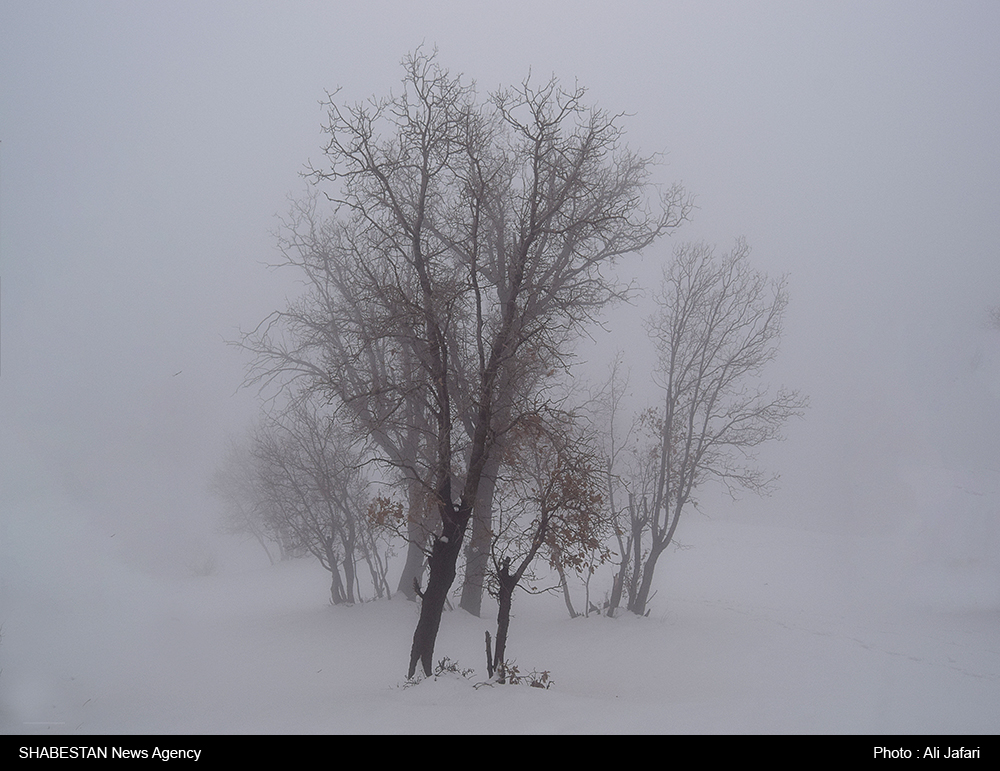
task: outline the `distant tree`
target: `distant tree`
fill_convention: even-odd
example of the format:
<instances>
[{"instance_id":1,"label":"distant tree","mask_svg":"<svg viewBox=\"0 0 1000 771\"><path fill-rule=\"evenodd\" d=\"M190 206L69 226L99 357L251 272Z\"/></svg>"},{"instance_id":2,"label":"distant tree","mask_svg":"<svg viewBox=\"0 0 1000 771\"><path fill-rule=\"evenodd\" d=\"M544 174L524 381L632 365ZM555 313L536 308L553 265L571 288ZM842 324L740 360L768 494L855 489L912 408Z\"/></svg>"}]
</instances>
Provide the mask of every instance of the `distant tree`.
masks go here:
<instances>
[{"instance_id":1,"label":"distant tree","mask_svg":"<svg viewBox=\"0 0 1000 771\"><path fill-rule=\"evenodd\" d=\"M232 535L248 535L254 538L265 552L271 564L276 564L273 551L281 548L280 541L270 525L272 519L263 509L264 501L258 486L260 481L255 469L255 460L247 443L232 441L223 463L213 475L209 491L221 500L223 506L222 531Z\"/></svg>"},{"instance_id":2,"label":"distant tree","mask_svg":"<svg viewBox=\"0 0 1000 771\"><path fill-rule=\"evenodd\" d=\"M640 440L642 426L641 419L634 420L627 429L622 429L628 422L624 403L629 386L629 376L625 369L623 353L618 352L610 365L607 380L589 402L595 423L602 428L599 432L605 495L617 560L612 587L605 610L612 616L620 605L623 595L631 598L636 592L642 557L642 542L647 523L638 502L649 489L650 477L647 459L648 451ZM591 609L588 596L588 611Z\"/></svg>"},{"instance_id":3,"label":"distant tree","mask_svg":"<svg viewBox=\"0 0 1000 771\"><path fill-rule=\"evenodd\" d=\"M331 601L337 604L359 601L358 560L368 565L375 595L388 595L384 561L381 557L369 517L368 481L361 472L364 455L341 427L306 397L293 402L283 411L269 417L256 432L251 449L255 462L256 490L261 499L260 506L268 515L270 527L292 549L313 554L331 574Z\"/></svg>"},{"instance_id":4,"label":"distant tree","mask_svg":"<svg viewBox=\"0 0 1000 771\"><path fill-rule=\"evenodd\" d=\"M789 418L802 414L808 402L798 392L782 389L773 394L757 382L764 367L776 357L788 295L784 280L772 281L750 266L748 245L740 239L729 254L717 256L713 248L703 244L680 245L665 272L656 314L649 321L649 330L659 355L654 377L661 391L660 405L644 415L642 422L652 439L639 454L639 479L635 480L628 507L633 566L629 609L639 615L645 614L657 561L672 540L682 513L695 504L694 491L711 479L723 483L732 495L739 487L760 494L767 493L776 479L755 466L755 448L780 436L780 428Z\"/></svg>"}]
</instances>

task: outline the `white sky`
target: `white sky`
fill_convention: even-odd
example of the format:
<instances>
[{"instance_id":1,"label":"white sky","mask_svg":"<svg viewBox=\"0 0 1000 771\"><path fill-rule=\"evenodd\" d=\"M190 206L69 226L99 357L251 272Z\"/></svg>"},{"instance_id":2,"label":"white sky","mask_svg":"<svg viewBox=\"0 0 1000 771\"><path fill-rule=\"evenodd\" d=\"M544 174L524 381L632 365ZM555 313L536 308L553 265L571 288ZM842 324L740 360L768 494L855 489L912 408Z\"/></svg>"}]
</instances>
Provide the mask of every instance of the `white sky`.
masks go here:
<instances>
[{"instance_id":1,"label":"white sky","mask_svg":"<svg viewBox=\"0 0 1000 771\"><path fill-rule=\"evenodd\" d=\"M812 527L830 515L855 526L874 510L894 528L919 493L920 468L980 479L1000 469L1000 371L995 337L981 327L987 308L1000 303L1000 100L1000 5L994 2L255 2L47 2L4 0L0 10L0 507L51 494L87 504L95 526L141 543L146 530L175 541L179 530L203 528L211 506L202 493L229 431L239 431L253 413L250 395L231 396L242 380L243 360L222 342L258 321L296 291L293 279L261 267L275 256L271 234L307 159L320 160L323 91L341 86L348 101L384 93L400 81L400 57L421 43L438 46L443 64L476 80L483 91L535 74L579 81L599 105L634 115L626 121L634 148L667 153L661 182L684 181L701 207L674 240L706 239L726 248L738 234L748 237L760 268L788 275L792 301L783 353L773 377L812 394L814 409L772 456L787 483L783 506L796 506ZM670 243L635 263L638 274L655 280Z\"/></svg>"}]
</instances>

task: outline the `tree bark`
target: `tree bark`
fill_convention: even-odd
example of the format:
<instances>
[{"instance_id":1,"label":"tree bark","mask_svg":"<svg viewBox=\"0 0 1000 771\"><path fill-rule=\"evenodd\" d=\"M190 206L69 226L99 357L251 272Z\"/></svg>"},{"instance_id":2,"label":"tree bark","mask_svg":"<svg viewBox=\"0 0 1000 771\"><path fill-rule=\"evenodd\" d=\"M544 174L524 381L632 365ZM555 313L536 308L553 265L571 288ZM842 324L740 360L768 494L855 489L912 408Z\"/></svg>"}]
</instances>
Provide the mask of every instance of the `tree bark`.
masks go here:
<instances>
[{"instance_id":1,"label":"tree bark","mask_svg":"<svg viewBox=\"0 0 1000 771\"><path fill-rule=\"evenodd\" d=\"M430 676L432 671L434 647L448 593L455 579L457 562L460 554L464 533L472 511L459 509L453 513L443 511L444 531L434 542L429 563L430 568L427 588L423 591L420 614L414 634L407 677L412 678L419 662L425 675ZM452 509L451 505L443 502L442 509Z\"/></svg>"},{"instance_id":2,"label":"tree bark","mask_svg":"<svg viewBox=\"0 0 1000 771\"><path fill-rule=\"evenodd\" d=\"M425 521L427 517L427 494L418 480L410 479L408 483L407 544L406 558L397 591L413 602L417 599L414 587L415 582L419 584L423 573L426 556L425 551L427 536Z\"/></svg>"},{"instance_id":3,"label":"tree bark","mask_svg":"<svg viewBox=\"0 0 1000 771\"><path fill-rule=\"evenodd\" d=\"M660 548L652 548L644 565L642 571L642 579L630 604L628 609L637 615L641 616L645 614L656 563L669 541L668 541Z\"/></svg>"},{"instance_id":4,"label":"tree bark","mask_svg":"<svg viewBox=\"0 0 1000 771\"><path fill-rule=\"evenodd\" d=\"M346 597L344 591L343 585L336 562L330 562L331 566L330 570L331 574L331 599L334 604L338 605L346 602Z\"/></svg>"},{"instance_id":5,"label":"tree bark","mask_svg":"<svg viewBox=\"0 0 1000 771\"><path fill-rule=\"evenodd\" d=\"M509 629L513 593L516 587L518 578L509 574L509 559L505 559L500 571L499 578L497 629L493 670L499 674L498 683L505 683L507 674L505 665L506 645Z\"/></svg>"},{"instance_id":6,"label":"tree bark","mask_svg":"<svg viewBox=\"0 0 1000 771\"><path fill-rule=\"evenodd\" d=\"M561 564L557 563L556 567L559 578L560 586L562 590L566 606L571 619L575 618L579 615L572 604L565 572Z\"/></svg>"},{"instance_id":7,"label":"tree bark","mask_svg":"<svg viewBox=\"0 0 1000 771\"><path fill-rule=\"evenodd\" d=\"M611 581L611 597L608 601L608 610L607 614L609 618L614 616L616 611L622 600L622 584L625 579L625 567L624 563Z\"/></svg>"},{"instance_id":8,"label":"tree bark","mask_svg":"<svg viewBox=\"0 0 1000 771\"><path fill-rule=\"evenodd\" d=\"M345 571L344 581L346 593L346 601L350 604L356 603L355 592L355 587L357 582L356 575L356 567L354 562L353 553L348 552L343 559L344 573Z\"/></svg>"},{"instance_id":9,"label":"tree bark","mask_svg":"<svg viewBox=\"0 0 1000 771\"><path fill-rule=\"evenodd\" d=\"M496 486L496 476L499 471L500 461L500 453L494 450L487 462L478 492L472 520L472 528L466 552L466 571L460 603L460 607L476 617L481 617L482 601L492 537L492 509Z\"/></svg>"}]
</instances>

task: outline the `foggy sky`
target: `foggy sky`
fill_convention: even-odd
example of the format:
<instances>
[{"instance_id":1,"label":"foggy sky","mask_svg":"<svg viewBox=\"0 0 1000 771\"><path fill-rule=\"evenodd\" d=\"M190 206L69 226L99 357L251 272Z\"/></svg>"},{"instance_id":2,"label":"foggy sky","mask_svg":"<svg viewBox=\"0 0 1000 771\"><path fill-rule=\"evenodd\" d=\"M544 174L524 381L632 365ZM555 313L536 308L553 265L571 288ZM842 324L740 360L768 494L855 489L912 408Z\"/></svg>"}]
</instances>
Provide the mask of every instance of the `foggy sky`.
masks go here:
<instances>
[{"instance_id":1,"label":"foggy sky","mask_svg":"<svg viewBox=\"0 0 1000 771\"><path fill-rule=\"evenodd\" d=\"M995 2L613 2L294 2L6 2L0 8L0 495L7 549L24 530L7 516L26 501L55 496L82 503L97 530L135 545L211 530L212 503L203 493L229 433L241 431L254 415L253 394L238 392L245 360L225 344L297 292L294 276L273 272L275 219L306 186L299 176L307 160L320 161L324 94L342 85L344 102L398 88L402 55L420 45L437 46L442 65L476 80L481 91L549 74L588 87L591 102L624 114L631 147L665 155L658 182L682 181L700 208L671 241L706 240L727 248L738 235L748 237L756 266L788 277L791 299L782 354L769 378L809 392L814 408L768 456L781 470L786 489L774 505L793 507L813 527L835 512L852 526L875 511L896 528L920 496L917 467L979 480L1000 469L1000 388L997 335L983 328L987 308L1000 303L1000 144L997 140L1000 8ZM651 286L673 247L669 240L627 266ZM638 324L644 310L618 317Z\"/></svg>"}]
</instances>

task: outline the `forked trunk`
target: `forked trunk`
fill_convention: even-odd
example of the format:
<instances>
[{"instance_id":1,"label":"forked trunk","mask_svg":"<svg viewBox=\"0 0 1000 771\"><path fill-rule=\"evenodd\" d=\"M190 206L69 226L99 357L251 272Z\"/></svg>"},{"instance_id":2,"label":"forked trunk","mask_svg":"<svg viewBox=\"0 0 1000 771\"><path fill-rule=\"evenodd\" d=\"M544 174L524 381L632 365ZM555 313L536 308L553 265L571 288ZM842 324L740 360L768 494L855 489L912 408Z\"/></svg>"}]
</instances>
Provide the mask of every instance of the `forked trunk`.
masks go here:
<instances>
[{"instance_id":1,"label":"forked trunk","mask_svg":"<svg viewBox=\"0 0 1000 771\"><path fill-rule=\"evenodd\" d=\"M340 575L336 563L332 563L331 568L331 601L336 605L342 604L347 601Z\"/></svg>"},{"instance_id":2,"label":"forked trunk","mask_svg":"<svg viewBox=\"0 0 1000 771\"><path fill-rule=\"evenodd\" d=\"M655 565L664 548L653 549L652 548L642 569L642 578L629 606L629 610L640 616L645 615L647 610L646 606L648 601L654 573Z\"/></svg>"}]
</instances>

